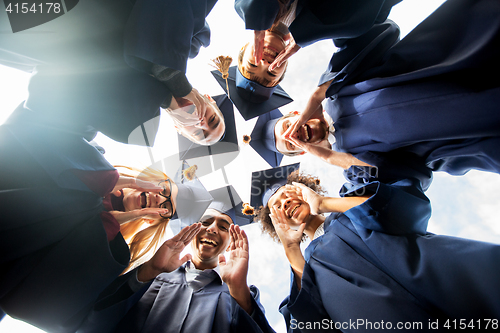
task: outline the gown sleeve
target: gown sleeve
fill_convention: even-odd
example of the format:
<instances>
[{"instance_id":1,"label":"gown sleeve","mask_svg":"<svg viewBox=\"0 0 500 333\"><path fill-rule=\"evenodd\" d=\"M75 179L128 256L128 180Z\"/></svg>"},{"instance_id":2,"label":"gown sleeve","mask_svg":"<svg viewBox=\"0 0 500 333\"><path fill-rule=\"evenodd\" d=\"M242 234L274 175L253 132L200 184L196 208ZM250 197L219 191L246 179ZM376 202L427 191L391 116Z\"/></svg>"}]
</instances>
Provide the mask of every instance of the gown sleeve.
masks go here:
<instances>
[{"instance_id":1,"label":"gown sleeve","mask_svg":"<svg viewBox=\"0 0 500 333\"><path fill-rule=\"evenodd\" d=\"M187 59L197 55L201 46L207 47L210 43L210 31L205 19L215 4L215 0L201 0L179 1L169 0L165 1L159 0L138 0L133 9L126 26L124 38L124 56L127 63L134 68L149 74L152 64L156 64L186 73Z\"/></svg>"},{"instance_id":2,"label":"gown sleeve","mask_svg":"<svg viewBox=\"0 0 500 333\"><path fill-rule=\"evenodd\" d=\"M301 282L302 288L298 290L293 271L291 275L291 290L290 294L280 305L279 311L282 313L286 323L288 333L310 332L314 332L317 330L309 329L303 326L303 323L309 322L324 323L329 323L331 319L323 305L319 291L314 281L314 272L307 262L304 267L303 277ZM295 316L291 314L295 312Z\"/></svg>"},{"instance_id":3,"label":"gown sleeve","mask_svg":"<svg viewBox=\"0 0 500 333\"><path fill-rule=\"evenodd\" d=\"M134 304L136 304L153 282L144 283L138 282L136 276L138 268L137 268L119 277L102 292L99 297L92 310L80 326L76 332L80 333L93 332L112 332L118 322Z\"/></svg>"},{"instance_id":4,"label":"gown sleeve","mask_svg":"<svg viewBox=\"0 0 500 333\"><path fill-rule=\"evenodd\" d=\"M245 28L249 30L267 30L271 27L279 11L279 6L278 1L256 0L236 0L234 6L236 11L245 23Z\"/></svg>"},{"instance_id":5,"label":"gown sleeve","mask_svg":"<svg viewBox=\"0 0 500 333\"><path fill-rule=\"evenodd\" d=\"M250 317L239 305L235 305L235 310L232 316L232 329L231 331L236 333L243 332L257 332L259 331L265 333L273 333L275 332L269 324L265 315L265 311L263 306L260 302L260 292L258 288L252 285L251 284L250 289L252 300L252 304L253 312ZM235 302L233 298L233 302ZM258 327L257 329L256 324Z\"/></svg>"},{"instance_id":6,"label":"gown sleeve","mask_svg":"<svg viewBox=\"0 0 500 333\"><path fill-rule=\"evenodd\" d=\"M369 68L375 63L382 58L387 50L399 41L399 28L391 19L384 22L373 26L365 33L358 37L350 39L340 39L334 41L339 50L332 55L327 71L321 76L318 86L333 79L334 80L330 85L326 93L327 97L332 96L344 86L353 80L367 68Z\"/></svg>"},{"instance_id":7,"label":"gown sleeve","mask_svg":"<svg viewBox=\"0 0 500 333\"><path fill-rule=\"evenodd\" d=\"M362 196L371 195L371 197L363 203L350 209L344 213L352 222L370 230L396 235L411 234L425 234L431 213L430 201L424 194L420 181L410 175L383 184L377 176L377 170L371 167L352 166L344 172L349 182L344 184L340 192L341 196Z\"/></svg>"}]
</instances>

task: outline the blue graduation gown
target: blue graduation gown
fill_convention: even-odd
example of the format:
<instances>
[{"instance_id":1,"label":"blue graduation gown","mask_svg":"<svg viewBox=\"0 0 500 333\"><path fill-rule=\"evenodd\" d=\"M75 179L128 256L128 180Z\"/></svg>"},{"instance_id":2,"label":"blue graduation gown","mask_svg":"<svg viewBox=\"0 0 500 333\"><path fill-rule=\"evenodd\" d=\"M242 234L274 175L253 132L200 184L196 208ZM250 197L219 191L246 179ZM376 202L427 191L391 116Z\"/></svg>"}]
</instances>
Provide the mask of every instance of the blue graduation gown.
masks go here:
<instances>
[{"instance_id":1,"label":"blue graduation gown","mask_svg":"<svg viewBox=\"0 0 500 333\"><path fill-rule=\"evenodd\" d=\"M26 105L29 109L48 118L59 126L75 132L100 131L118 142L152 146L159 122L155 117L159 116L160 106L163 102L170 101L172 95L166 86L149 75L130 68L124 58L124 32L133 8L132 1L110 0L90 0L80 2L65 14L49 22L22 32L1 34L0 39L0 63L31 72L36 66L36 71L30 81L29 94ZM129 135L135 128L153 119L148 125L149 142L129 142ZM0 26L6 31L10 30L6 16L4 20L0 20Z\"/></svg>"},{"instance_id":2,"label":"blue graduation gown","mask_svg":"<svg viewBox=\"0 0 500 333\"><path fill-rule=\"evenodd\" d=\"M118 278L119 274L127 267L129 260L129 249L120 233L109 243L99 214L104 210L101 197L89 189L70 170L96 171L113 170L111 166L97 150L80 137L66 131L45 125L33 119L30 111L20 108L0 128L0 168L2 172L0 183L0 200L2 208L2 218L0 222L0 266L0 308L9 315L51 332L73 332L92 310L104 289L112 283L114 287L110 293L115 293L125 299L132 296L133 292L126 281L134 272ZM101 307L110 305L104 302Z\"/></svg>"},{"instance_id":3,"label":"blue graduation gown","mask_svg":"<svg viewBox=\"0 0 500 333\"><path fill-rule=\"evenodd\" d=\"M117 326L115 332L262 332L274 332L266 320L263 308L259 301L259 290L251 285L252 303L254 313L252 317L245 312L230 295L227 285L222 283L218 276L206 286L196 291L189 286L185 278L185 268L182 266L170 273L163 273L158 276L140 300L125 316ZM107 320L116 319L111 317Z\"/></svg>"},{"instance_id":4,"label":"blue graduation gown","mask_svg":"<svg viewBox=\"0 0 500 333\"><path fill-rule=\"evenodd\" d=\"M123 59L123 31L132 7L132 1L114 0L87 0L79 1L63 15L53 20L20 32L12 33L6 10L0 12L0 30L5 33L0 34L0 64L30 72L38 65L53 65L74 73L78 73L82 66L98 68L108 70L112 69L116 59Z\"/></svg>"},{"instance_id":5,"label":"blue graduation gown","mask_svg":"<svg viewBox=\"0 0 500 333\"><path fill-rule=\"evenodd\" d=\"M328 39L340 40L357 37L363 34L375 23L383 22L387 17L392 7L402 0L362 0L350 1L294 0L298 1L297 6L296 17L289 29L296 43L303 48L319 40ZM237 12L244 21L246 29L257 30L265 30L270 28L278 13L279 6L277 1L257 0L235 0L235 8Z\"/></svg>"},{"instance_id":6,"label":"blue graduation gown","mask_svg":"<svg viewBox=\"0 0 500 333\"><path fill-rule=\"evenodd\" d=\"M190 0L186 1L164 0L137 0L128 20L124 37L124 58L131 67L150 73L151 64L156 64L178 70L185 73L188 58L194 58L198 53L201 46L206 47L210 44L210 29L205 19L211 11L217 0Z\"/></svg>"},{"instance_id":7,"label":"blue graduation gown","mask_svg":"<svg viewBox=\"0 0 500 333\"><path fill-rule=\"evenodd\" d=\"M500 246L492 244L453 237L435 235L426 232L427 221L430 216L430 203L421 191L418 181L406 179L388 184L381 183L368 176L365 181L373 181L364 185L365 193L374 193L370 199L344 213L332 213L325 221L325 234L312 241L305 251L306 262L301 282L302 287L299 291L293 279L290 294L283 302L280 310L284 316L291 331L308 322L326 323L327 327L334 329L336 322L343 332L368 331L376 330L370 325L380 325L383 321L385 329L396 329L399 323L422 323L415 331L433 331L429 326L429 322L439 321L439 329L443 330L446 319L466 319L468 324L472 319L496 318L500 317L500 266L498 262ZM344 187L345 196L360 194L358 186L356 193ZM303 325L305 331L315 331Z\"/></svg>"},{"instance_id":8,"label":"blue graduation gown","mask_svg":"<svg viewBox=\"0 0 500 333\"><path fill-rule=\"evenodd\" d=\"M500 100L500 88L495 80L485 79L484 73L489 73L495 78L500 72L500 66L497 60L500 56L500 7L497 1L487 0L459 0L446 2L401 41L392 47L388 41L389 29L382 31L385 37L366 42L367 47L358 54L371 55L363 59L355 58L343 67L345 59L341 58L341 66L335 66L335 54L330 65L334 70L323 77L321 82L335 78L327 92L330 97L325 108L335 122L337 146L341 151L357 154L368 151L387 152L399 149L414 153L423 158L429 167L436 171L442 170L457 175L463 174L472 168L500 173L500 154L497 149L500 133L500 117L498 111ZM373 58L381 59L375 64Z\"/></svg>"},{"instance_id":9,"label":"blue graduation gown","mask_svg":"<svg viewBox=\"0 0 500 333\"><path fill-rule=\"evenodd\" d=\"M90 140L98 130L110 138L123 143L152 146L159 126L160 105L166 100L170 101L172 95L166 86L151 76L128 67L122 59L123 66L112 72L95 70L83 71L77 74L65 71L57 72L43 66L38 66L37 71L32 77L28 87L29 95L26 101L26 107L33 111L40 120L51 125L84 135ZM148 142L141 139L132 141L129 137L132 131L143 124L147 130Z\"/></svg>"}]
</instances>

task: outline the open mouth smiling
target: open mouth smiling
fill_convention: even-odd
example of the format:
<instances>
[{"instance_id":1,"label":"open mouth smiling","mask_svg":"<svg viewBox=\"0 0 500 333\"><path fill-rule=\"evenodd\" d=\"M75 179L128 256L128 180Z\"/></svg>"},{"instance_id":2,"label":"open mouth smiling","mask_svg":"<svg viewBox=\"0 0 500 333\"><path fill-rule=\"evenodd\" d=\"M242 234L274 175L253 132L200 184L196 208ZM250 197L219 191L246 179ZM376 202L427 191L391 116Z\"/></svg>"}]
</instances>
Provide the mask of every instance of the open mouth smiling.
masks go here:
<instances>
[{"instance_id":1,"label":"open mouth smiling","mask_svg":"<svg viewBox=\"0 0 500 333\"><path fill-rule=\"evenodd\" d=\"M265 60L270 60L274 61L278 54L278 52L277 51L273 49L268 47L264 47L263 50L263 56L267 59Z\"/></svg>"},{"instance_id":2,"label":"open mouth smiling","mask_svg":"<svg viewBox=\"0 0 500 333\"><path fill-rule=\"evenodd\" d=\"M313 135L312 130L310 126L306 124L305 124L301 126L301 139L303 142L307 142L311 139Z\"/></svg>"},{"instance_id":3,"label":"open mouth smiling","mask_svg":"<svg viewBox=\"0 0 500 333\"><path fill-rule=\"evenodd\" d=\"M201 238L200 241L200 243L206 245L214 247L215 247L219 244L216 241L208 238Z\"/></svg>"},{"instance_id":4,"label":"open mouth smiling","mask_svg":"<svg viewBox=\"0 0 500 333\"><path fill-rule=\"evenodd\" d=\"M292 218L297 210L297 209L303 204L299 203L297 204L293 207L290 207L292 208L288 210L288 214L287 214L289 218Z\"/></svg>"},{"instance_id":5,"label":"open mouth smiling","mask_svg":"<svg viewBox=\"0 0 500 333\"><path fill-rule=\"evenodd\" d=\"M142 192L140 195L139 199L140 207L142 208L146 208L147 206L147 197L145 192Z\"/></svg>"},{"instance_id":6,"label":"open mouth smiling","mask_svg":"<svg viewBox=\"0 0 500 333\"><path fill-rule=\"evenodd\" d=\"M153 205L153 201L152 194L148 192L142 192L139 197L138 200L139 206L142 208L149 208Z\"/></svg>"}]
</instances>

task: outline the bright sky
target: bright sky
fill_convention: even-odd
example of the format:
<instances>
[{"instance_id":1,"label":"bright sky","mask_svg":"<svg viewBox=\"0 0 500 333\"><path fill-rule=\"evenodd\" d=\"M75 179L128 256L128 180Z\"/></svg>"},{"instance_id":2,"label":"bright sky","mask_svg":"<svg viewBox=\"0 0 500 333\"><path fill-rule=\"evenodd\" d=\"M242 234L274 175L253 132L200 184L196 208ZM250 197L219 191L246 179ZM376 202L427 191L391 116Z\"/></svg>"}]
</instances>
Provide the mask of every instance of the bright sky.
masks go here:
<instances>
[{"instance_id":1,"label":"bright sky","mask_svg":"<svg viewBox=\"0 0 500 333\"><path fill-rule=\"evenodd\" d=\"M499 200L500 175L472 171L462 178L436 172L433 183L427 193L433 205L433 214L429 227L430 232L500 243L500 224L496 215ZM249 283L257 285L261 291L261 299L270 323L278 332L285 332L284 322L277 308L289 290L289 268L281 246L270 241L269 237L261 235L259 225L251 225L244 228L250 239L250 262ZM252 36L251 32L245 31L243 23L234 10L232 0L220 0L207 19L212 29L212 41L210 46L188 63L188 79L200 92L215 95L224 93L210 73L209 61L219 55L231 55L235 60L239 50ZM284 113L295 110L302 110L320 75L326 67L335 48L330 41L323 41L303 49L292 57L282 86L296 101L280 109ZM97 136L96 141L106 149L106 158L113 164L132 165L144 167L176 153L177 141L175 132L168 116L162 116L155 146L150 150L136 146L119 144L102 135ZM229 181L237 190L243 201L249 202L251 172L269 167L252 149L241 142L242 135L250 133L257 119L246 122L236 111L236 123L240 145L240 151L237 157L225 167ZM28 74L0 66L0 124L27 95ZM403 36L442 3L442 0L405 0L393 8L390 18L400 25ZM282 165L301 161L301 170L319 176L331 195L335 197L344 180L340 169L329 166L313 156L293 158L284 157ZM0 324L0 332L42 332L35 328L7 317ZM221 169L200 178L208 191L225 185ZM208 161L187 161L191 164L204 163Z\"/></svg>"}]
</instances>

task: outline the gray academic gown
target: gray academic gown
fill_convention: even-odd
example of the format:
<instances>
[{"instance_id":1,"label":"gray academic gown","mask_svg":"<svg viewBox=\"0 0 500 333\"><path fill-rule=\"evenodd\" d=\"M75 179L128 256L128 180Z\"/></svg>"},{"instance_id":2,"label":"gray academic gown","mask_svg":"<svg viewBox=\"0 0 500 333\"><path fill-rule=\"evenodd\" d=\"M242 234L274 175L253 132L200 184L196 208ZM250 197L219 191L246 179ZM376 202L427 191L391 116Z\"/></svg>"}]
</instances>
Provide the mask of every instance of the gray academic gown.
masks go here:
<instances>
[{"instance_id":1,"label":"gray academic gown","mask_svg":"<svg viewBox=\"0 0 500 333\"><path fill-rule=\"evenodd\" d=\"M178 332L274 332L268 323L264 315L264 310L259 301L259 291L255 286L250 287L254 312L251 316L246 313L229 294L227 285L222 282L218 274L213 272L216 276L212 282L202 288L195 290L186 282L185 268L183 266L170 273L162 273L157 277L138 303L129 311L118 325L115 332L153 332L157 333Z\"/></svg>"}]
</instances>

